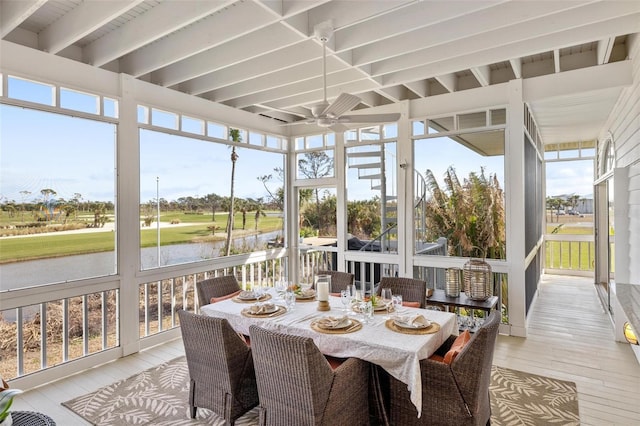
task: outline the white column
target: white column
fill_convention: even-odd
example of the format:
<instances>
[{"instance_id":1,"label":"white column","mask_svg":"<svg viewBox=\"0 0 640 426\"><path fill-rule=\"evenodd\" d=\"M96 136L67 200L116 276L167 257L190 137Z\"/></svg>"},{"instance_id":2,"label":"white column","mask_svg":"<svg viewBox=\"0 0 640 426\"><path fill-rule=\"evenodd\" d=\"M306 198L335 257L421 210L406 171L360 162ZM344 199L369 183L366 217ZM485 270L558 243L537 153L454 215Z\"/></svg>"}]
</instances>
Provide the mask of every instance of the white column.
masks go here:
<instances>
[{"instance_id":1,"label":"white column","mask_svg":"<svg viewBox=\"0 0 640 426\"><path fill-rule=\"evenodd\" d=\"M124 356L140 351L139 325L139 294L136 274L140 267L140 236L139 199L139 135L137 121L137 106L135 94L135 78L120 73L121 89L119 105L120 122L117 134L117 162L118 166L117 187L117 262L120 279L120 343Z\"/></svg>"},{"instance_id":2,"label":"white column","mask_svg":"<svg viewBox=\"0 0 640 426\"><path fill-rule=\"evenodd\" d=\"M525 245L524 235L525 223L525 196L535 196L535 194L525 194L524 163L524 109L522 85L522 79L518 79L509 81L508 86L507 125L505 138L506 234L507 239L506 244L508 267L508 283L510 335L526 337L526 332Z\"/></svg>"}]
</instances>

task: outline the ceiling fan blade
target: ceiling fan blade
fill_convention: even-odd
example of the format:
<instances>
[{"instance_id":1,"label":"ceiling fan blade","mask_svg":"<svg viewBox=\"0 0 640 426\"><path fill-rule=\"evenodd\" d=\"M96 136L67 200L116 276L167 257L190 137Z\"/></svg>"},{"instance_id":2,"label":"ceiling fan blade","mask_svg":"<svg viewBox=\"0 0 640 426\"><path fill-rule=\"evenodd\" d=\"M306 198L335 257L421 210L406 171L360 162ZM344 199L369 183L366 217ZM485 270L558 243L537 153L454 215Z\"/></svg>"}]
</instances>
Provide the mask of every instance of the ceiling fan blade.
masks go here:
<instances>
[{"instance_id":1,"label":"ceiling fan blade","mask_svg":"<svg viewBox=\"0 0 640 426\"><path fill-rule=\"evenodd\" d=\"M341 116L339 119L340 122L359 123L371 123L392 122L397 121L400 117L401 113L389 113L385 114L369 114L357 115Z\"/></svg>"},{"instance_id":2,"label":"ceiling fan blade","mask_svg":"<svg viewBox=\"0 0 640 426\"><path fill-rule=\"evenodd\" d=\"M349 111L360 103L361 99L357 96L346 93L342 93L322 112L321 116L339 117L345 112Z\"/></svg>"},{"instance_id":3,"label":"ceiling fan blade","mask_svg":"<svg viewBox=\"0 0 640 426\"><path fill-rule=\"evenodd\" d=\"M340 123L336 123L329 126L329 128L337 133L341 133L347 131L349 128L346 126Z\"/></svg>"}]
</instances>

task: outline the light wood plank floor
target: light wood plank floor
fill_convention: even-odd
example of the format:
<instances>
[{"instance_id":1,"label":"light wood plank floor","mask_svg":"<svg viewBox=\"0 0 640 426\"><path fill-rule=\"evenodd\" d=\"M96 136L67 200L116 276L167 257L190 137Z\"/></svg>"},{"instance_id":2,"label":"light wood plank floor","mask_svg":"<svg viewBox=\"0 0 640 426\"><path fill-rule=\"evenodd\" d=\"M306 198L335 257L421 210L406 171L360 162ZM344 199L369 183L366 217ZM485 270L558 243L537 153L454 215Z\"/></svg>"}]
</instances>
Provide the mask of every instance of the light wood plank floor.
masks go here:
<instances>
[{"instance_id":1,"label":"light wood plank floor","mask_svg":"<svg viewBox=\"0 0 640 426\"><path fill-rule=\"evenodd\" d=\"M629 345L613 341L611 322L599 304L591 279L560 276L544 276L537 299L531 309L528 322L528 335L526 339L499 335L493 364L505 367L575 382L578 388L581 423L585 425L640 425L640 367ZM27 392L14 399L14 409L40 411L48 414L61 426L87 425L84 421L62 406L62 402L87 393L183 354L182 342L178 339L144 351Z\"/></svg>"}]
</instances>

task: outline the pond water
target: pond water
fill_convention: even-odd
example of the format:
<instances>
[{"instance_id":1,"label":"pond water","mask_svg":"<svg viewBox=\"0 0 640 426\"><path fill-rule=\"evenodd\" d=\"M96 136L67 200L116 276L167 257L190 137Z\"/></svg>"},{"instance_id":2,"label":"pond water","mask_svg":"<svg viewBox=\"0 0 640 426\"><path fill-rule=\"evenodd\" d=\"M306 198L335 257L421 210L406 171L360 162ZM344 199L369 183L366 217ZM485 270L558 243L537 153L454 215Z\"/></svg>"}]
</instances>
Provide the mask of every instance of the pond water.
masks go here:
<instances>
[{"instance_id":1,"label":"pond water","mask_svg":"<svg viewBox=\"0 0 640 426\"><path fill-rule=\"evenodd\" d=\"M0 291L12 290L51 283L70 281L97 276L111 275L115 273L115 252L104 252L102 253L68 256L0 265ZM225 241L208 243L184 244L160 246L160 266L166 266L192 262L217 257ZM233 239L235 247L259 248L277 236L281 235L281 231L272 232L236 238ZM141 266L143 270L157 267L158 263L157 247L141 249Z\"/></svg>"}]
</instances>

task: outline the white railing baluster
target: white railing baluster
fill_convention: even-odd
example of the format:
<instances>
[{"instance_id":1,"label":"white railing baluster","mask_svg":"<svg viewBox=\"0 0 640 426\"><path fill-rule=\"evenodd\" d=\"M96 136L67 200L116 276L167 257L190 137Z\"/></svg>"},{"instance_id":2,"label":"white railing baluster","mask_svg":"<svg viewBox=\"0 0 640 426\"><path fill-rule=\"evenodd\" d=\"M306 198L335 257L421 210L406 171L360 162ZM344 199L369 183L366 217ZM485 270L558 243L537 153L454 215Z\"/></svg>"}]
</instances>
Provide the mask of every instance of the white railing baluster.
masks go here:
<instances>
[{"instance_id":1,"label":"white railing baluster","mask_svg":"<svg viewBox=\"0 0 640 426\"><path fill-rule=\"evenodd\" d=\"M70 339L69 332L69 298L62 299L62 348L63 356L62 361L65 362L69 360L69 343Z\"/></svg>"},{"instance_id":2,"label":"white railing baluster","mask_svg":"<svg viewBox=\"0 0 640 426\"><path fill-rule=\"evenodd\" d=\"M82 327L83 351L83 355L89 355L89 327L88 320L89 322L88 314L89 310L88 305L88 299L87 295L82 295Z\"/></svg>"},{"instance_id":3,"label":"white railing baluster","mask_svg":"<svg viewBox=\"0 0 640 426\"><path fill-rule=\"evenodd\" d=\"M101 324L102 350L106 349L108 345L107 337L108 333L108 322L107 295L105 290L101 294L101 320L102 318Z\"/></svg>"},{"instance_id":4,"label":"white railing baluster","mask_svg":"<svg viewBox=\"0 0 640 426\"><path fill-rule=\"evenodd\" d=\"M23 326L23 318L22 307L16 309L16 338L17 346L17 370L18 376L24 375L24 344L23 337L24 339Z\"/></svg>"},{"instance_id":5,"label":"white railing baluster","mask_svg":"<svg viewBox=\"0 0 640 426\"><path fill-rule=\"evenodd\" d=\"M157 282L157 307L158 327L158 331L162 331L163 327L163 302L162 298L163 294L162 290L163 284L161 280Z\"/></svg>"},{"instance_id":6,"label":"white railing baluster","mask_svg":"<svg viewBox=\"0 0 640 426\"><path fill-rule=\"evenodd\" d=\"M40 335L41 343L41 369L47 368L47 321L47 303L40 303L40 329L41 337Z\"/></svg>"},{"instance_id":7,"label":"white railing baluster","mask_svg":"<svg viewBox=\"0 0 640 426\"><path fill-rule=\"evenodd\" d=\"M149 336L150 334L149 317L149 298L148 283L144 283L144 310L145 316L144 314L145 322L145 336Z\"/></svg>"},{"instance_id":8,"label":"white railing baluster","mask_svg":"<svg viewBox=\"0 0 640 426\"><path fill-rule=\"evenodd\" d=\"M175 315L176 297L175 292L175 279L172 278L170 281L170 289L171 311L171 327L175 327L176 326Z\"/></svg>"}]
</instances>

